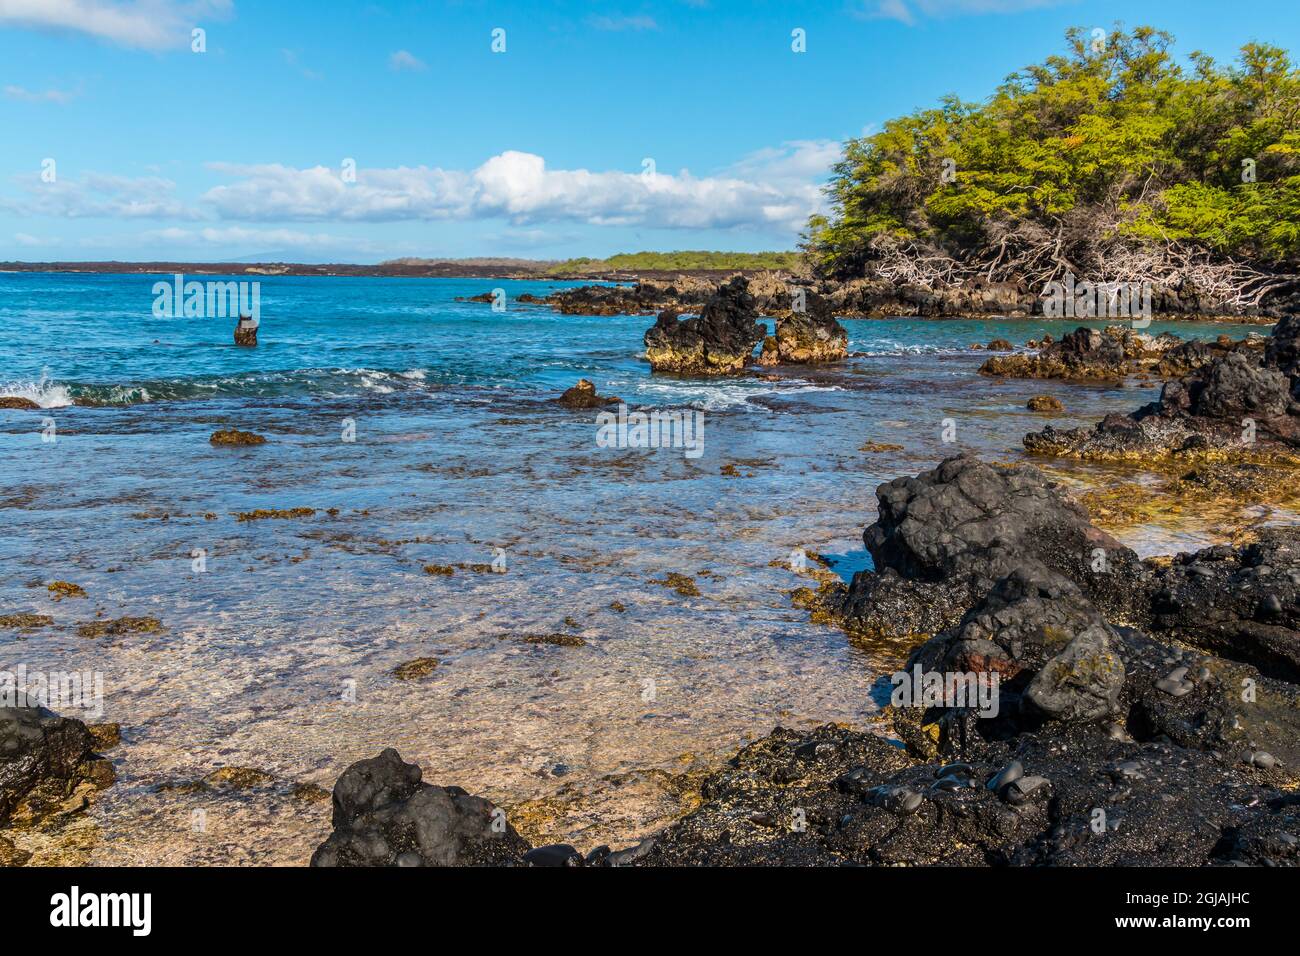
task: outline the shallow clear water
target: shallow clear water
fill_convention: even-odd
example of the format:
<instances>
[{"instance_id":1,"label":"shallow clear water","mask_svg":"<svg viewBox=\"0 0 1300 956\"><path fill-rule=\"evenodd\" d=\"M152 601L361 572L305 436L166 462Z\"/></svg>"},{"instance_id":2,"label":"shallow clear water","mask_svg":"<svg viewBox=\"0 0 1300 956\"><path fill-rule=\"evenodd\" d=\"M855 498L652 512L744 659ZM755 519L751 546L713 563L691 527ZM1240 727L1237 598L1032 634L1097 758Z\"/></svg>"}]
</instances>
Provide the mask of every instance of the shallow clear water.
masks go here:
<instances>
[{"instance_id":1,"label":"shallow clear water","mask_svg":"<svg viewBox=\"0 0 1300 956\"><path fill-rule=\"evenodd\" d=\"M152 276L0 274L0 393L38 398L45 411L0 411L0 611L51 614L53 627L0 634L0 669L95 670L104 674L104 720L121 722L125 741L111 752L120 780L95 803L86 858L95 863L303 863L329 829L329 805L292 799L290 783L330 785L348 763L393 745L435 782L457 784L503 803L537 834L587 847L632 842L679 811L675 775L709 767L776 724L871 723L870 688L908 649L859 647L790 606L789 590L808 583L785 564L799 546L832 556L844 576L865 564L860 531L874 517L874 486L967 447L1003 461L1024 458L1019 439L1044 420L1023 408L1030 394L1058 394L1074 425L1151 400L1155 387L1111 388L981 379L972 343L1062 334L1078 322L845 320L855 357L837 369L706 381L651 376L638 353L650 317L575 317L512 302L515 295L550 291L553 282L262 277L260 346L234 348L229 319L153 319ZM565 411L550 401L581 376L635 406L698 408L705 413L704 453L597 447L595 413ZM159 785L196 779L223 765L261 768L277 782L241 792L191 793ZM157 617L164 631L83 638L76 624L125 616ZM1193 525L1168 538L1138 534L1127 542L1149 554L1214 535ZM213 448L207 437L227 424L267 436L259 448ZM506 287L512 303L505 313L454 299ZM399 682L392 669L420 656L441 661L430 676ZM317 508L313 516L239 522L238 511ZM457 568L451 576L425 574L424 565L484 564L504 557L505 573ZM524 636L560 632L583 637L583 647L524 643ZM44 585L59 579L82 585L88 596L54 601ZM694 577L699 597L653 583L671 571ZM1245 328L1154 324L1206 337ZM860 452L866 441L902 445L900 451ZM54 419L57 441L42 441L44 418ZM945 418L956 428L955 443L940 440Z\"/></svg>"}]
</instances>

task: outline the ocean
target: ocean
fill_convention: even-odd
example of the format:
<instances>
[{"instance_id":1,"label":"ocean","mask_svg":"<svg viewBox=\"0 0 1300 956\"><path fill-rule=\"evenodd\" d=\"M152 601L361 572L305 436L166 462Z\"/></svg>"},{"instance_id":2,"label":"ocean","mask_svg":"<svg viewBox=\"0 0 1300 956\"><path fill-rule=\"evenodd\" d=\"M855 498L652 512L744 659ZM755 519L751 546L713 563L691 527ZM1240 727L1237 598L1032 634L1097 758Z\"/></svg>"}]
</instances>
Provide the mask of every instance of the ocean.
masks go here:
<instances>
[{"instance_id":1,"label":"ocean","mask_svg":"<svg viewBox=\"0 0 1300 956\"><path fill-rule=\"evenodd\" d=\"M875 513L874 487L966 449L1000 461L1027 460L1020 438L1049 420L1024 408L1030 395L1051 393L1066 405L1055 425L1085 424L1156 398L1158 382L1105 386L984 379L973 345L1004 337L1017 344L1088 323L1029 320L845 320L852 358L834 369L790 369L711 381L652 375L639 352L652 316L572 317L514 299L577 284L534 281L232 276L261 282L259 346L234 347L232 318L155 318L153 285L169 275L0 274L0 394L32 398L40 410L0 410L0 613L49 615L52 624L0 631L0 670L102 676L102 721L121 723L122 743L110 751L119 779L75 825L79 838L33 860L114 864L302 864L329 831L328 789L347 764L392 745L435 783L458 785L505 805L514 825L536 842L627 845L682 812L691 779L777 725L873 724L881 698L879 681L905 659L908 647L864 646L791 606L790 591L812 582L789 567L798 548L825 556L843 578L871 564L860 535ZM702 411L703 449L601 447L596 412L564 410L553 400L581 377L635 409ZM1117 535L1144 555L1199 546L1220 534L1191 515L1176 526L1128 528ZM1257 326L1155 322L1147 331L1204 337L1264 330ZM254 447L213 447L208 436L225 426L254 431L268 440ZM1082 487L1102 473L1096 466L1043 462L1065 482ZM436 658L432 672L404 681L392 673L403 663ZM507 309L456 299L505 288ZM158 626L85 627L124 618L155 618ZM86 595L57 597L49 583L75 583ZM221 767L257 769L255 774L208 777Z\"/></svg>"}]
</instances>

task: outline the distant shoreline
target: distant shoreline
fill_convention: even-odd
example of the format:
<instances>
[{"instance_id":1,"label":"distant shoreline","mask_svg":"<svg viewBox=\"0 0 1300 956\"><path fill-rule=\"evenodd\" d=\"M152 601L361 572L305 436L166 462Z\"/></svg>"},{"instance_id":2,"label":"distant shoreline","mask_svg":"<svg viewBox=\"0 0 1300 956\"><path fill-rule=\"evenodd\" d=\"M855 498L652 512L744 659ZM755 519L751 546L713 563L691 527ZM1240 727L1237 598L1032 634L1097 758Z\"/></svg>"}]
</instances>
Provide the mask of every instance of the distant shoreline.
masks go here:
<instances>
[{"instance_id":1,"label":"distant shoreline","mask_svg":"<svg viewBox=\"0 0 1300 956\"><path fill-rule=\"evenodd\" d=\"M669 278L685 275L707 278L729 276L737 273L754 274L763 270L722 269L718 270L600 270L585 272L551 273L541 263L534 269L513 265L479 265L453 261L421 264L385 263L367 265L346 263L314 264L290 263L244 263L87 261L25 262L0 262L0 273L128 274L151 275L170 275L174 274L271 277L283 276L428 278L485 278L565 282L602 281L632 282L644 278Z\"/></svg>"}]
</instances>

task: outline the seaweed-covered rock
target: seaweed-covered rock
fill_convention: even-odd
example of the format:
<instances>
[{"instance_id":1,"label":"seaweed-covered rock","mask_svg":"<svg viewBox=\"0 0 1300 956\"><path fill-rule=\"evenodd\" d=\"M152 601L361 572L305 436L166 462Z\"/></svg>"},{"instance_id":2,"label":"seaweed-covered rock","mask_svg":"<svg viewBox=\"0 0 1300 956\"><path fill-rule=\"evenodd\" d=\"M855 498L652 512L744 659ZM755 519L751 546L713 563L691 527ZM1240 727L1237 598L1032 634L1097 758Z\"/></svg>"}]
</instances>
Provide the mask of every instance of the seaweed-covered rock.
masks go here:
<instances>
[{"instance_id":1,"label":"seaweed-covered rock","mask_svg":"<svg viewBox=\"0 0 1300 956\"><path fill-rule=\"evenodd\" d=\"M1037 562L1074 582L1106 612L1123 622L1145 584L1147 574L1133 552L1091 525L1085 508L1061 494L1057 486L1032 467L989 464L963 454L913 478L898 478L877 488L878 518L863 534L876 569L855 574L840 610L852 630L893 635L931 634L952 625L1016 567L1026 561Z\"/></svg>"},{"instance_id":2,"label":"seaweed-covered rock","mask_svg":"<svg viewBox=\"0 0 1300 956\"><path fill-rule=\"evenodd\" d=\"M405 763L395 749L387 748L376 757L353 763L340 777L333 791L333 832L312 856L311 866L454 866L519 864L530 847L492 803L456 787L442 787L424 783L418 765Z\"/></svg>"},{"instance_id":3,"label":"seaweed-covered rock","mask_svg":"<svg viewBox=\"0 0 1300 956\"><path fill-rule=\"evenodd\" d=\"M15 822L38 824L53 815L82 808L85 793L110 785L113 781L112 764L95 754L92 734L80 720L56 714L10 688L0 688L0 827Z\"/></svg>"},{"instance_id":4,"label":"seaweed-covered rock","mask_svg":"<svg viewBox=\"0 0 1300 956\"><path fill-rule=\"evenodd\" d=\"M706 303L698 316L681 320L674 311L664 311L644 336L647 357L653 370L702 375L722 374L740 371L752 360L754 349L766 335L765 326L759 321L753 298L747 290L748 283L744 277L738 276L722 286Z\"/></svg>"}]
</instances>

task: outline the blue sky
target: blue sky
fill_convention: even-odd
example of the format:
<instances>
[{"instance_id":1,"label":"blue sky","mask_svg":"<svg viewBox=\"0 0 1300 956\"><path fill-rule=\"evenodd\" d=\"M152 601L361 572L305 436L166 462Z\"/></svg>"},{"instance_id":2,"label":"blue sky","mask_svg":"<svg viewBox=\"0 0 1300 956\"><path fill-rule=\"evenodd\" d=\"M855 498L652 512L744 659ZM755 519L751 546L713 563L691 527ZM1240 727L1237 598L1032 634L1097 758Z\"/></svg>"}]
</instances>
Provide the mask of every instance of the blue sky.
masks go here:
<instances>
[{"instance_id":1,"label":"blue sky","mask_svg":"<svg viewBox=\"0 0 1300 956\"><path fill-rule=\"evenodd\" d=\"M739 250L792 248L841 141L948 93L982 99L1007 73L1062 49L1065 28L1149 23L1174 33L1181 56L1197 48L1225 60L1251 39L1300 50L1300 3L1287 2L1058 2L1026 0L849 0L814 3L628 0L624 3L350 2L326 0L0 0L0 260L109 259L375 261L404 255L560 257L649 249L709 248ZM206 53L192 51L193 28L206 31ZM806 31L806 53L791 50L794 29ZM504 29L505 52L492 52L492 31ZM355 182L342 173L348 158L356 162Z\"/></svg>"}]
</instances>

